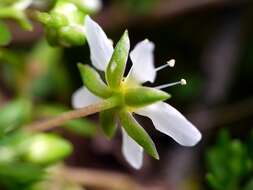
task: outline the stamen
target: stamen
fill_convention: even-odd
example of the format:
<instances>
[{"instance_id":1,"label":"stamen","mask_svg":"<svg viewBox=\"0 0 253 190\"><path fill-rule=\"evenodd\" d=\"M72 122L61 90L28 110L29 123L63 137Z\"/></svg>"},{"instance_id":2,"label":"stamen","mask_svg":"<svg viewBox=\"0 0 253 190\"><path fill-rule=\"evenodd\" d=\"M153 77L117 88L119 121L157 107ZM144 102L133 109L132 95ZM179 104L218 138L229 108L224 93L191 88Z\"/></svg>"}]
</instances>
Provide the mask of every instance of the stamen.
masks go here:
<instances>
[{"instance_id":1,"label":"stamen","mask_svg":"<svg viewBox=\"0 0 253 190\"><path fill-rule=\"evenodd\" d=\"M167 60L166 64L163 65L158 67L155 69L156 71L157 72L169 66L170 67L174 67L175 63L175 61L176 60L172 59L168 61Z\"/></svg>"},{"instance_id":2,"label":"stamen","mask_svg":"<svg viewBox=\"0 0 253 190\"><path fill-rule=\"evenodd\" d=\"M167 63L170 67L174 67L175 65L175 61L176 63L175 59L170 59L172 60L167 61Z\"/></svg>"},{"instance_id":3,"label":"stamen","mask_svg":"<svg viewBox=\"0 0 253 190\"><path fill-rule=\"evenodd\" d=\"M180 79L181 85L186 85L187 83L185 79L181 79L181 81Z\"/></svg>"},{"instance_id":4,"label":"stamen","mask_svg":"<svg viewBox=\"0 0 253 190\"><path fill-rule=\"evenodd\" d=\"M167 88L170 87L177 85L186 85L187 83L185 79L181 79L180 81L175 82L162 85L155 87L155 88L160 90L161 89Z\"/></svg>"}]
</instances>

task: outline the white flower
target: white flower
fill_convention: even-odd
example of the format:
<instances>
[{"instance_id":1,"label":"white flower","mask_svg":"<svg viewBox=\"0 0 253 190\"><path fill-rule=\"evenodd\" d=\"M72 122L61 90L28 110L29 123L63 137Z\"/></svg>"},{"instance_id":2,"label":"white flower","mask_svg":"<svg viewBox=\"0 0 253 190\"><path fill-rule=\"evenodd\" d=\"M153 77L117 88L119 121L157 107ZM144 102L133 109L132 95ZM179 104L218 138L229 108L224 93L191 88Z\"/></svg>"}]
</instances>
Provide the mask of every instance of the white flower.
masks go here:
<instances>
[{"instance_id":1,"label":"white flower","mask_svg":"<svg viewBox=\"0 0 253 190\"><path fill-rule=\"evenodd\" d=\"M174 139L175 141L184 146L193 146L201 140L201 133L196 129L194 125L190 122L178 111L167 103L159 102L134 110L133 112L140 115L148 117L151 119L156 129ZM154 44L147 40L138 43L130 53L130 57L133 64L131 69L125 81L130 83L132 82L140 85L145 82L154 82L156 75L156 70L154 66L154 58L153 54L154 48ZM100 26L87 15L85 22L86 36L90 48L91 60L93 65L98 69L105 72L106 67L109 62L113 52L113 48L112 44ZM142 166L143 158L143 148L132 139L122 127L122 138L123 136L122 151L124 156L131 166L138 169ZM82 87L73 94L72 99L72 105L76 108L87 106L99 101L100 98L94 95L84 87Z\"/></svg>"}]
</instances>

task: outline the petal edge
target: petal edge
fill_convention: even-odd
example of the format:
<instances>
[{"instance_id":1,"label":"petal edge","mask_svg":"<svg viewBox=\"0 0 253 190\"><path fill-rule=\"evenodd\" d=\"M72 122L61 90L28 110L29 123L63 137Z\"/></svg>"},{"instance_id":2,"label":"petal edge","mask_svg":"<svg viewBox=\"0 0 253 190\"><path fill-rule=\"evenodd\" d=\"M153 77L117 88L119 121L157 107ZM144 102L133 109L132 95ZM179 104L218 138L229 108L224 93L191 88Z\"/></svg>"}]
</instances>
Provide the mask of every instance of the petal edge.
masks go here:
<instances>
[{"instance_id":1,"label":"petal edge","mask_svg":"<svg viewBox=\"0 0 253 190\"><path fill-rule=\"evenodd\" d=\"M175 141L184 146L193 146L197 144L201 139L201 134L195 126L189 121L177 110L168 104L163 102L159 102L143 108L136 111L137 114L149 117L152 121L156 129L161 132L173 138Z\"/></svg>"}]
</instances>

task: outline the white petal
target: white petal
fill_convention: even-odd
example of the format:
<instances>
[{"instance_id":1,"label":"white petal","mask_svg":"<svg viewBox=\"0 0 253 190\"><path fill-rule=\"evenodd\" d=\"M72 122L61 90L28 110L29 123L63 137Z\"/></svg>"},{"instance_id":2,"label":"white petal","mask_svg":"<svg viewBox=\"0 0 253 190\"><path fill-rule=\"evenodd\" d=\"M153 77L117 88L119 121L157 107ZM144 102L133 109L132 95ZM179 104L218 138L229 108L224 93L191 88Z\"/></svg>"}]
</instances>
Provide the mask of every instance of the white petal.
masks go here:
<instances>
[{"instance_id":1,"label":"white petal","mask_svg":"<svg viewBox=\"0 0 253 190\"><path fill-rule=\"evenodd\" d=\"M105 70L108 63L109 62L113 52L113 48L112 44L100 26L88 16L87 15L85 19L86 37L90 48L91 60L93 65L98 69L103 71Z\"/></svg>"},{"instance_id":2,"label":"white petal","mask_svg":"<svg viewBox=\"0 0 253 190\"><path fill-rule=\"evenodd\" d=\"M185 118L181 113L171 106L170 105L163 102L159 102L157 103L156 103L138 110L135 112L138 114L149 117L152 121L156 129L163 133L172 137L175 141L184 146L193 146L199 142L201 138L201 133L196 129L194 125Z\"/></svg>"},{"instance_id":3,"label":"white petal","mask_svg":"<svg viewBox=\"0 0 253 190\"><path fill-rule=\"evenodd\" d=\"M132 139L126 132L122 126L122 136L123 140L122 145L122 152L125 158L133 168L138 169L140 169L142 165L143 159L143 148Z\"/></svg>"},{"instance_id":4,"label":"white petal","mask_svg":"<svg viewBox=\"0 0 253 190\"><path fill-rule=\"evenodd\" d=\"M76 109L85 107L95 103L97 103L102 100L101 99L90 92L87 88L83 87L80 88L73 93L71 102L73 107L76 108Z\"/></svg>"},{"instance_id":5,"label":"white petal","mask_svg":"<svg viewBox=\"0 0 253 190\"><path fill-rule=\"evenodd\" d=\"M153 55L154 49L154 44L151 42L147 40L145 40L143 41L138 43L135 47L131 52L130 55L133 65L129 74L129 77L140 83L143 83L148 81L153 83L155 79L156 75L156 71L154 65L154 53Z\"/></svg>"}]
</instances>

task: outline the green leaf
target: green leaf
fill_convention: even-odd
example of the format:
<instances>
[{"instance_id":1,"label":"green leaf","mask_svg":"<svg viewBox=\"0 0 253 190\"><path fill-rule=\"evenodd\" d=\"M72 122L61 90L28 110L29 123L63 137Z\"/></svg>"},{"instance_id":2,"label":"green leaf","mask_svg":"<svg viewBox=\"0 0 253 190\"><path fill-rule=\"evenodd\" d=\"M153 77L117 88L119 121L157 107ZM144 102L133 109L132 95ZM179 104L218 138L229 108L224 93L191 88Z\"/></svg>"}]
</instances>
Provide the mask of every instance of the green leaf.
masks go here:
<instances>
[{"instance_id":1,"label":"green leaf","mask_svg":"<svg viewBox=\"0 0 253 190\"><path fill-rule=\"evenodd\" d=\"M30 101L23 99L18 99L9 103L0 110L0 136L12 131L24 124L28 121L30 120L31 113L32 109L32 105Z\"/></svg>"},{"instance_id":2,"label":"green leaf","mask_svg":"<svg viewBox=\"0 0 253 190\"><path fill-rule=\"evenodd\" d=\"M3 23L0 19L0 46L7 45L11 40L11 34L8 28L5 24L6 23Z\"/></svg>"},{"instance_id":3,"label":"green leaf","mask_svg":"<svg viewBox=\"0 0 253 190\"><path fill-rule=\"evenodd\" d=\"M31 31L33 27L32 25L26 16L25 12L22 10L20 10L12 6L7 7L1 8L0 14L0 18L7 18L16 20L19 24L24 30L28 30Z\"/></svg>"},{"instance_id":4,"label":"green leaf","mask_svg":"<svg viewBox=\"0 0 253 190\"><path fill-rule=\"evenodd\" d=\"M3 186L7 188L8 189L20 189L22 186L37 182L41 180L45 176L45 172L42 167L39 166L34 164L29 163L15 162L14 163L10 163L0 164L0 186L3 187Z\"/></svg>"},{"instance_id":5,"label":"green leaf","mask_svg":"<svg viewBox=\"0 0 253 190\"><path fill-rule=\"evenodd\" d=\"M63 159L67 156L71 154L72 150L72 145L66 140L56 135L50 134L44 134L40 133L42 134L37 134L26 140L20 145L24 152L23 156L25 160L29 161L29 162L37 164L46 165L54 163Z\"/></svg>"},{"instance_id":6,"label":"green leaf","mask_svg":"<svg viewBox=\"0 0 253 190\"><path fill-rule=\"evenodd\" d=\"M245 145L240 141L235 139L231 139L227 131L222 131L218 137L216 145L209 150L208 151L206 157L208 173L207 178L209 184L213 189L217 190L232 189L230 190L240 189L242 180L248 175L250 175L250 172L252 163L250 159Z\"/></svg>"},{"instance_id":7,"label":"green leaf","mask_svg":"<svg viewBox=\"0 0 253 190\"><path fill-rule=\"evenodd\" d=\"M84 65L79 63L78 66L84 84L89 90L90 91L96 95L103 98L107 98L111 96L112 94L111 90L110 90L102 80L99 75L94 69L87 65Z\"/></svg>"},{"instance_id":8,"label":"green leaf","mask_svg":"<svg viewBox=\"0 0 253 190\"><path fill-rule=\"evenodd\" d=\"M154 103L158 101L163 101L171 97L169 94L163 91L155 89L156 88L142 87L137 87L135 88L130 88L126 89L125 96L125 103L129 106L136 107L145 106Z\"/></svg>"},{"instance_id":9,"label":"green leaf","mask_svg":"<svg viewBox=\"0 0 253 190\"><path fill-rule=\"evenodd\" d=\"M100 124L106 136L110 139L113 137L116 131L117 127L117 117L116 110L114 109L107 109L109 110L101 111L99 115L100 120Z\"/></svg>"},{"instance_id":10,"label":"green leaf","mask_svg":"<svg viewBox=\"0 0 253 190\"><path fill-rule=\"evenodd\" d=\"M122 110L119 113L120 120L122 125L126 131L128 135L134 139L139 145L143 147L145 151L153 157L157 159L159 159L159 156L157 151L155 145L152 140L147 133L139 124L129 112Z\"/></svg>"},{"instance_id":11,"label":"green leaf","mask_svg":"<svg viewBox=\"0 0 253 190\"><path fill-rule=\"evenodd\" d=\"M110 87L115 89L119 88L122 81L125 70L126 63L128 56L130 45L128 34L128 33L126 30L123 35L117 44L114 51L110 61L106 69L106 78L107 82Z\"/></svg>"}]
</instances>

